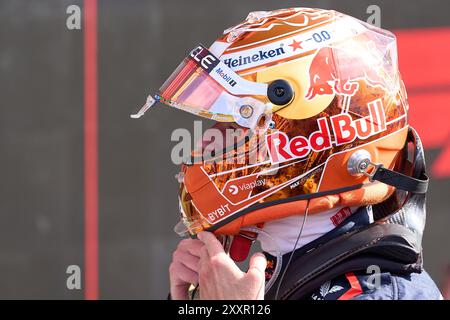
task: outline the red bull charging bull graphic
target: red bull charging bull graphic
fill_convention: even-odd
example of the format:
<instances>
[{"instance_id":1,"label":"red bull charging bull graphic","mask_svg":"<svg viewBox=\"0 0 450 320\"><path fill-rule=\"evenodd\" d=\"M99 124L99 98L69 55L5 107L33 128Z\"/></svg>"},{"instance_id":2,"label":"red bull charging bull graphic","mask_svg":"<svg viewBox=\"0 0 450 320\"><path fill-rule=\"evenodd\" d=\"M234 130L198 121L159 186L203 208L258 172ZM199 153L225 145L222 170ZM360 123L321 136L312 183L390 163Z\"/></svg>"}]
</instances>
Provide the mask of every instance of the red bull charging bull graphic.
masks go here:
<instances>
[{"instance_id":1,"label":"red bull charging bull graphic","mask_svg":"<svg viewBox=\"0 0 450 320\"><path fill-rule=\"evenodd\" d=\"M387 79L381 74L382 66L382 60L374 55L367 57L356 54L349 48L341 48L336 46L334 47L325 47L319 49L312 60L309 70L309 77L310 85L306 95L306 99L310 100L319 95L329 95L334 94L346 96L353 96L359 88L359 84L357 80L362 80L371 86L378 86L386 88ZM370 52L370 46L374 47L373 42L367 42L367 52ZM351 66L343 69L336 66L337 63ZM354 65L360 66L360 68L350 68ZM335 61L345 56L345 60Z\"/></svg>"}]
</instances>

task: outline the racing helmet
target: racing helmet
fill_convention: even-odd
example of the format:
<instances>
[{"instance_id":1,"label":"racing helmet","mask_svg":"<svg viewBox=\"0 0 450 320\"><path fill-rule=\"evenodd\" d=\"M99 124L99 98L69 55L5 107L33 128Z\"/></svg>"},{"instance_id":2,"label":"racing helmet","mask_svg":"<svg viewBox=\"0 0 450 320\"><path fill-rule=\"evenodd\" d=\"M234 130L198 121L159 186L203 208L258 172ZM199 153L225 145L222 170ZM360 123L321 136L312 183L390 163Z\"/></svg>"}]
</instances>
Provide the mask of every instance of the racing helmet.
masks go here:
<instances>
[{"instance_id":1,"label":"racing helmet","mask_svg":"<svg viewBox=\"0 0 450 320\"><path fill-rule=\"evenodd\" d=\"M209 133L205 135L185 161L178 176L180 184L179 198L181 221L175 230L180 234L194 235L203 230L225 235L237 235L243 227L259 226L269 221L303 213L307 205L311 215L332 208L368 205L383 202L398 188L408 191L420 189L420 182L404 183L407 177L394 171L402 156L408 132L407 110L408 106L406 91L398 69L396 39L392 33L333 10L302 8L291 8L272 11L251 12L244 21L228 29L209 47L199 44L192 50L157 92L149 97L145 106L135 117L139 116L158 101L168 106L177 108L217 121Z\"/></svg>"}]
</instances>

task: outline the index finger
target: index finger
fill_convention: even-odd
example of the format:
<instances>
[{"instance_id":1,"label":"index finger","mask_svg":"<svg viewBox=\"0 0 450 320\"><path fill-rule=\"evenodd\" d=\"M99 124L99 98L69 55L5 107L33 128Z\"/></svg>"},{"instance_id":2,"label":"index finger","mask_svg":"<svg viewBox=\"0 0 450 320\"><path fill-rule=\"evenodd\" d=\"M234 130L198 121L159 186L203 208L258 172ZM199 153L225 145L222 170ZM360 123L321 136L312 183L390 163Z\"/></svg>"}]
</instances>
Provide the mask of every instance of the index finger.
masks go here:
<instances>
[{"instance_id":1,"label":"index finger","mask_svg":"<svg viewBox=\"0 0 450 320\"><path fill-rule=\"evenodd\" d=\"M192 239L188 238L181 241L178 246L181 250L189 252L190 254L195 256L199 256L200 250L204 245L200 240L196 239Z\"/></svg>"},{"instance_id":2,"label":"index finger","mask_svg":"<svg viewBox=\"0 0 450 320\"><path fill-rule=\"evenodd\" d=\"M205 231L201 232L197 235L198 239L202 241L205 245L207 250L210 257L218 255L223 254L225 253L224 249L222 245L213 233Z\"/></svg>"}]
</instances>

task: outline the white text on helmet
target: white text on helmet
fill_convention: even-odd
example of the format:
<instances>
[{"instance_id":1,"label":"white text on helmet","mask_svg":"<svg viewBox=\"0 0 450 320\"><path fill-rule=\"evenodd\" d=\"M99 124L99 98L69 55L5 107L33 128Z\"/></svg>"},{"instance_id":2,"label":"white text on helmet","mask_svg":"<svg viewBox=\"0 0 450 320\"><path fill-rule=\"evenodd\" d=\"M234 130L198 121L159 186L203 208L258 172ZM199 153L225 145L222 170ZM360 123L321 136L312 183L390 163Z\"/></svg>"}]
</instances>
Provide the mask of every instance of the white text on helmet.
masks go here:
<instances>
[{"instance_id":1,"label":"white text on helmet","mask_svg":"<svg viewBox=\"0 0 450 320\"><path fill-rule=\"evenodd\" d=\"M333 145L337 146L350 143L358 138L362 140L386 130L386 119L383 106L381 99L376 100L368 103L369 112L369 116L360 118L355 120L347 113L343 113L330 117L324 117L317 119L318 130L310 134L309 137L297 136L290 139L284 132L279 131L269 135L266 138L267 149L272 163L278 163L308 156L311 151L320 152L332 148Z\"/></svg>"}]
</instances>

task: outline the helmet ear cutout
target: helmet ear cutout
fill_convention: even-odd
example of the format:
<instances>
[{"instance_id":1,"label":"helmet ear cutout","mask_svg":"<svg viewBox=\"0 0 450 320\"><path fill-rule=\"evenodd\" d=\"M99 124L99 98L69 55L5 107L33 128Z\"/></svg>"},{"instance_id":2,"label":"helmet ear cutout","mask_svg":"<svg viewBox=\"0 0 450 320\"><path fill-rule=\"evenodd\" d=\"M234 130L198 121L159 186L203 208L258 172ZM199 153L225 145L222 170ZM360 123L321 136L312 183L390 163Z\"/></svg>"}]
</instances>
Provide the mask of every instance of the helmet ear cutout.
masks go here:
<instances>
[{"instance_id":1,"label":"helmet ear cutout","mask_svg":"<svg viewBox=\"0 0 450 320\"><path fill-rule=\"evenodd\" d=\"M269 101L275 105L280 106L284 106L288 104L293 100L294 96L294 91L292 87L287 80L279 79L270 83L267 90L267 94Z\"/></svg>"}]
</instances>

